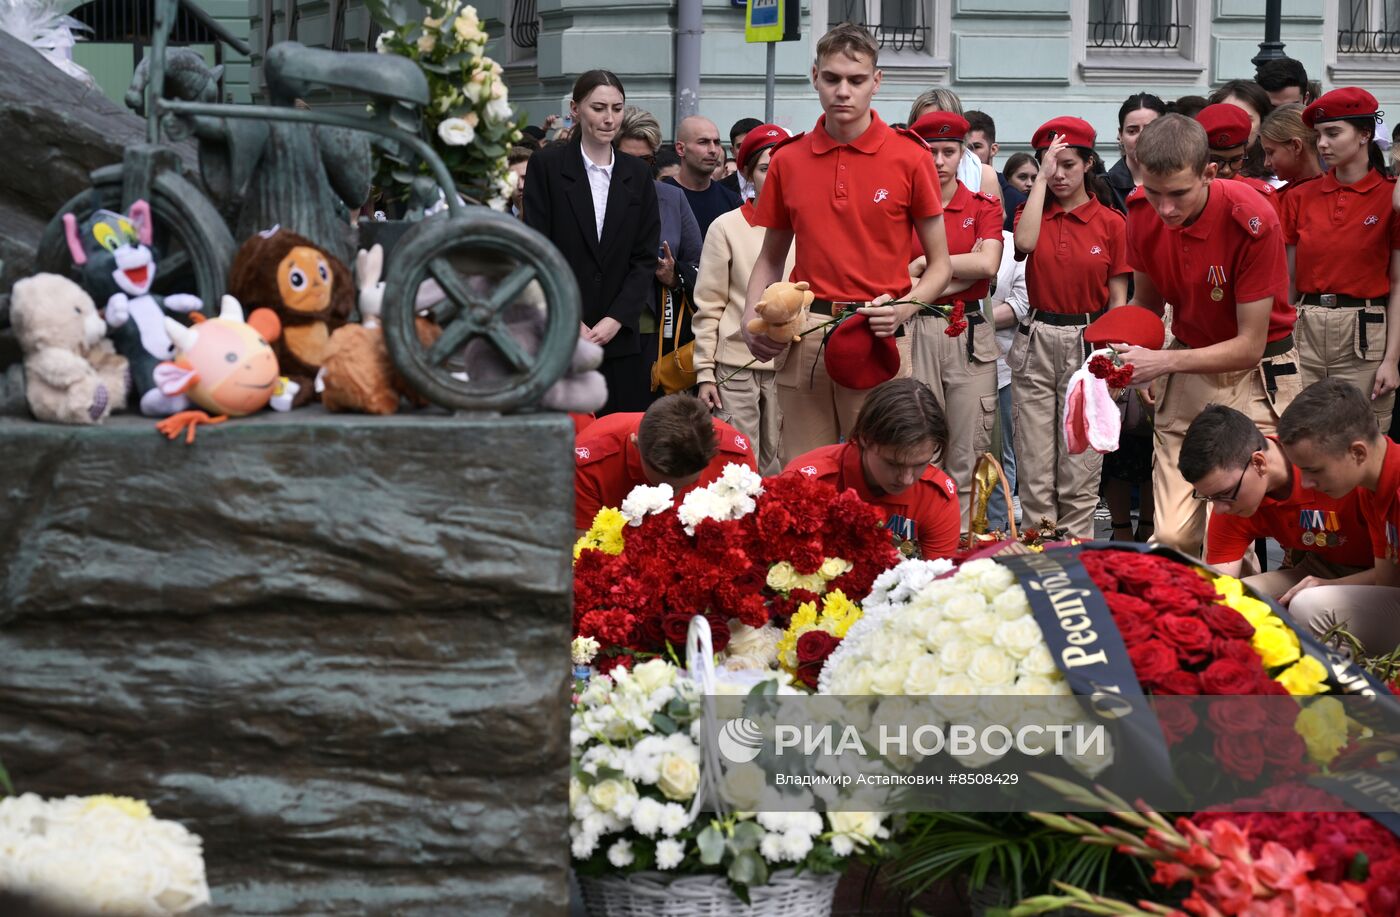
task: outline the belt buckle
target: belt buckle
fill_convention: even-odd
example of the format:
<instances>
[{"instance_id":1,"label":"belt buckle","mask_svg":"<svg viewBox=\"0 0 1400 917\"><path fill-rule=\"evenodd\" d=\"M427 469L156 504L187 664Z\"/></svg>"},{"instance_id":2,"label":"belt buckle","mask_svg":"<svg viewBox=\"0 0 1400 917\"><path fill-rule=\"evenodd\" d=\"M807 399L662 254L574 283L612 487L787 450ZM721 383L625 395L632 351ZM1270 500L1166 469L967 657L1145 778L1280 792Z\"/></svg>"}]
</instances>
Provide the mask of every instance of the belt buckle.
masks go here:
<instances>
[{"instance_id":1,"label":"belt buckle","mask_svg":"<svg viewBox=\"0 0 1400 917\"><path fill-rule=\"evenodd\" d=\"M1320 294L1320 302L1323 307L1335 307L1337 304L1337 298L1336 294Z\"/></svg>"}]
</instances>

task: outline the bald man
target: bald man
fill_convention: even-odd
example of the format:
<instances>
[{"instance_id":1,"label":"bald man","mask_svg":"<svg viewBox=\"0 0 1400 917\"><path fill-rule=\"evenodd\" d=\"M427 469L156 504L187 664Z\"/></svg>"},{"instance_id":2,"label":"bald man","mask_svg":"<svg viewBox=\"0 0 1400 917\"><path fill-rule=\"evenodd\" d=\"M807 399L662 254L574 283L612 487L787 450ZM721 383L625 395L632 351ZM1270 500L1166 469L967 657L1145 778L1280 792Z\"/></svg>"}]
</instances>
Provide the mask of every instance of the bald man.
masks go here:
<instances>
[{"instance_id":1,"label":"bald man","mask_svg":"<svg viewBox=\"0 0 1400 917\"><path fill-rule=\"evenodd\" d=\"M738 208L741 202L737 194L721 184L712 180L712 173L724 160L724 151L717 126L711 120L698 116L691 116L682 120L677 128L676 151L682 161L680 173L676 177L662 180L680 188L684 191L704 238L712 221L722 214Z\"/></svg>"}]
</instances>

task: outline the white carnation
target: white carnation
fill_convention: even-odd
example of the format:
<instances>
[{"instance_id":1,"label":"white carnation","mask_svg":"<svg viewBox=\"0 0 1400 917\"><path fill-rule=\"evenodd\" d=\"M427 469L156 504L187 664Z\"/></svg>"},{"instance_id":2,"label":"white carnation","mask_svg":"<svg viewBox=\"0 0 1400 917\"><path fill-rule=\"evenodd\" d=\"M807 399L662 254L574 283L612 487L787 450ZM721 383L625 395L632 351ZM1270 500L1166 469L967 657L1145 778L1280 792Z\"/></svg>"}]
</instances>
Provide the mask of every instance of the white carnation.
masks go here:
<instances>
[{"instance_id":1,"label":"white carnation","mask_svg":"<svg viewBox=\"0 0 1400 917\"><path fill-rule=\"evenodd\" d=\"M812 836L800 828L794 828L782 834L782 841L781 845L784 858L790 862L797 863L801 862L811 851L813 846Z\"/></svg>"},{"instance_id":2,"label":"white carnation","mask_svg":"<svg viewBox=\"0 0 1400 917\"><path fill-rule=\"evenodd\" d=\"M668 837L672 837L685 829L691 822L689 811L678 803L671 802L665 804L659 820L660 830Z\"/></svg>"},{"instance_id":3,"label":"white carnation","mask_svg":"<svg viewBox=\"0 0 1400 917\"><path fill-rule=\"evenodd\" d=\"M784 860L785 854L783 844L783 835L775 833L766 833L760 842L759 850L764 859L770 863L778 863Z\"/></svg>"},{"instance_id":4,"label":"white carnation","mask_svg":"<svg viewBox=\"0 0 1400 917\"><path fill-rule=\"evenodd\" d=\"M641 797L633 808L631 814L632 827L640 834L646 837L654 837L660 829L660 821L664 811L664 807L662 803L651 797Z\"/></svg>"},{"instance_id":5,"label":"white carnation","mask_svg":"<svg viewBox=\"0 0 1400 917\"><path fill-rule=\"evenodd\" d=\"M634 857L630 841L626 839L619 839L608 849L607 856L609 861L615 868L622 869L632 864Z\"/></svg>"},{"instance_id":6,"label":"white carnation","mask_svg":"<svg viewBox=\"0 0 1400 917\"><path fill-rule=\"evenodd\" d=\"M683 861L685 854L685 847L684 842L673 839L665 839L658 842L656 846L656 865L659 870L669 870L675 868Z\"/></svg>"},{"instance_id":7,"label":"white carnation","mask_svg":"<svg viewBox=\"0 0 1400 917\"><path fill-rule=\"evenodd\" d=\"M585 860L592 856L596 848L598 839L596 835L586 832L581 832L572 839L571 852L574 859Z\"/></svg>"},{"instance_id":8,"label":"white carnation","mask_svg":"<svg viewBox=\"0 0 1400 917\"><path fill-rule=\"evenodd\" d=\"M659 514L668 510L674 505L674 491L670 485L664 483L656 486L640 485L634 488L623 501L620 510L630 526L639 526L647 515Z\"/></svg>"}]
</instances>

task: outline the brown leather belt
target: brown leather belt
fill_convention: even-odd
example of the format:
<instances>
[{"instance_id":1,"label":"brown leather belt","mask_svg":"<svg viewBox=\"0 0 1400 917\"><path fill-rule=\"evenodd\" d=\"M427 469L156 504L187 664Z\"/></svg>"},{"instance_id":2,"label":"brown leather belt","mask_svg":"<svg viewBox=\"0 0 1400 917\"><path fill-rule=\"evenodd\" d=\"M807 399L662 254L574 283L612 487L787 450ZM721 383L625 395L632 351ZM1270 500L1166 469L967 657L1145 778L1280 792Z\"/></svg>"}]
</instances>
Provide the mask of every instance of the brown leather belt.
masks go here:
<instances>
[{"instance_id":1,"label":"brown leather belt","mask_svg":"<svg viewBox=\"0 0 1400 917\"><path fill-rule=\"evenodd\" d=\"M1372 305L1383 306L1387 304L1387 300L1383 298L1365 299L1343 294L1329 294L1308 293L1300 295L1299 304L1329 308L1364 308Z\"/></svg>"}]
</instances>

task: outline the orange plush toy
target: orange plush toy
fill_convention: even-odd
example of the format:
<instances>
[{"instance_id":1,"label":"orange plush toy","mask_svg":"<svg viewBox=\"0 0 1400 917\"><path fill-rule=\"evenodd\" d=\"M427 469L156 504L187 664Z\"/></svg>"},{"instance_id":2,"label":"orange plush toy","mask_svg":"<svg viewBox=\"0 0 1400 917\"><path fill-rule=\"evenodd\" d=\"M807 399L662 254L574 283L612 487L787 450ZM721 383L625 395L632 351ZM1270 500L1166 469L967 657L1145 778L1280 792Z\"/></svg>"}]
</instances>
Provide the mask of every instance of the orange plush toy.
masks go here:
<instances>
[{"instance_id":1,"label":"orange plush toy","mask_svg":"<svg viewBox=\"0 0 1400 917\"><path fill-rule=\"evenodd\" d=\"M356 298L350 271L341 261L300 235L276 226L243 242L230 268L229 293L248 309L270 308L281 323L282 335L273 345L282 372L300 387L292 406L302 406L315 396L313 381L323 364L331 334L348 321Z\"/></svg>"},{"instance_id":2,"label":"orange plush toy","mask_svg":"<svg viewBox=\"0 0 1400 917\"><path fill-rule=\"evenodd\" d=\"M800 332L808 309L815 299L807 281L796 282L780 281L769 285L755 308L758 317L748 322L747 329L751 334L765 334L773 341L784 344L800 340Z\"/></svg>"}]
</instances>

